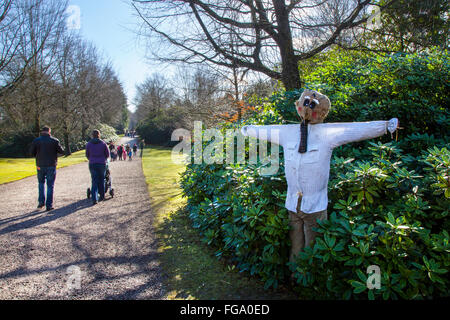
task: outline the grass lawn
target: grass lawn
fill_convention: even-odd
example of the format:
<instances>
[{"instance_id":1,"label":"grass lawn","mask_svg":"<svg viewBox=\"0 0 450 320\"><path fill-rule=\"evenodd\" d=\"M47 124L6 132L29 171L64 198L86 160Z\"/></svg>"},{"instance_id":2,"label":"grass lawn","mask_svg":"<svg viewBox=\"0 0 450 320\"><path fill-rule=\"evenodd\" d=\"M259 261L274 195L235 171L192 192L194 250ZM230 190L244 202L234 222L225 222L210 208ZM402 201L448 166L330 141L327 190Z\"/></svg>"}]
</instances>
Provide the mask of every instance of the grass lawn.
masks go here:
<instances>
[{"instance_id":1,"label":"grass lawn","mask_svg":"<svg viewBox=\"0 0 450 320\"><path fill-rule=\"evenodd\" d=\"M181 189L178 183L180 173L184 170L184 166L175 164L171 160L171 149L159 147L149 147L144 150L143 167L154 212L156 216L155 227L159 240L159 248L162 266L166 274L167 299L194 299L209 300L232 299L296 299L291 293L284 289L264 291L262 282L238 272L232 267L225 264L223 260L218 260L214 254L214 250L200 241L197 231L191 227L190 221L184 208L185 201L181 196Z\"/></svg>"},{"instance_id":2,"label":"grass lawn","mask_svg":"<svg viewBox=\"0 0 450 320\"><path fill-rule=\"evenodd\" d=\"M15 159L4 158L0 158L0 184L2 184L22 179L29 176L36 175L36 167L34 158ZM58 168L60 168L80 163L86 161L85 152L84 150L73 153L70 157L60 157L58 160Z\"/></svg>"},{"instance_id":3,"label":"grass lawn","mask_svg":"<svg viewBox=\"0 0 450 320\"><path fill-rule=\"evenodd\" d=\"M32 176L37 174L36 170L35 159L33 158L0 158L0 184L16 181L27 177ZM61 168L80 163L87 161L85 154L85 150L81 150L71 154L69 157L58 157L58 164L57 168ZM124 134L118 136L123 138Z\"/></svg>"}]
</instances>

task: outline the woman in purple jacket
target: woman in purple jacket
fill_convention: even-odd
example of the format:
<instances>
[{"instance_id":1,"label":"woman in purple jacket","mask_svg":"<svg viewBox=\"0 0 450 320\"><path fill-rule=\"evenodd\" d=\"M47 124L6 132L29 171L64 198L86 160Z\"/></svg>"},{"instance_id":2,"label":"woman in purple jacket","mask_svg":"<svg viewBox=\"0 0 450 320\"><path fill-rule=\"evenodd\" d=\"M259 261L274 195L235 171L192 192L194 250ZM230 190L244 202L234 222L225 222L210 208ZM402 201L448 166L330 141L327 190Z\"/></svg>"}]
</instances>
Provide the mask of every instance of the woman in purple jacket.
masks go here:
<instances>
[{"instance_id":1,"label":"woman in purple jacket","mask_svg":"<svg viewBox=\"0 0 450 320\"><path fill-rule=\"evenodd\" d=\"M98 201L103 201L105 197L105 180L106 164L107 160L110 156L110 152L108 146L104 141L100 139L100 130L94 130L92 134L93 138L87 143L86 148L86 156L89 160L89 168L91 176L92 181L92 185L91 189L93 202L94 205L98 203Z\"/></svg>"}]
</instances>

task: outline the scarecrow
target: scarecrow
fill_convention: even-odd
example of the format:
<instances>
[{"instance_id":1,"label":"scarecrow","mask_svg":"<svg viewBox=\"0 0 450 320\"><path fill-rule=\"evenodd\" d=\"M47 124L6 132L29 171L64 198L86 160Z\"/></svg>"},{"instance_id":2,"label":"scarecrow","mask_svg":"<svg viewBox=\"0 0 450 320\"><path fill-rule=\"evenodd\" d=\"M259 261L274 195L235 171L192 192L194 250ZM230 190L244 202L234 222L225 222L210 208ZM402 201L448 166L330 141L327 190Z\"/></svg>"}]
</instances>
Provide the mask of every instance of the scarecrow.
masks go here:
<instances>
[{"instance_id":1,"label":"scarecrow","mask_svg":"<svg viewBox=\"0 0 450 320\"><path fill-rule=\"evenodd\" d=\"M293 262L300 251L313 244L317 234L313 229L318 226L317 220L326 220L328 200L327 191L330 168L330 163L333 149L347 143L380 137L388 132L393 133L397 130L399 122L396 118L386 121L355 122L349 123L323 123L329 112L331 105L328 97L316 91L305 90L295 105L298 114L302 120L301 124L258 126L244 126L241 130L244 135L265 140L281 145L284 150L285 172L288 188L285 206L289 212L291 248L290 261Z\"/></svg>"}]
</instances>

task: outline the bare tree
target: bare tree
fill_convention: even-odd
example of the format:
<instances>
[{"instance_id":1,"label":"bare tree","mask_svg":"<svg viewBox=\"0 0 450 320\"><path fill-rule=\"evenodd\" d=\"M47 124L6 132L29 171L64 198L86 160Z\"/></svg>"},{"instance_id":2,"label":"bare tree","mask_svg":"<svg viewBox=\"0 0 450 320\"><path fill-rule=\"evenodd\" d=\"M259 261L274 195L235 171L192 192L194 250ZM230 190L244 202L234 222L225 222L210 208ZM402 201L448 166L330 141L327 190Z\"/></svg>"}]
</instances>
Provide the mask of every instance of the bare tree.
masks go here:
<instances>
[{"instance_id":1,"label":"bare tree","mask_svg":"<svg viewBox=\"0 0 450 320\"><path fill-rule=\"evenodd\" d=\"M0 5L0 98L8 91L14 88L25 76L30 66L36 68L36 62L41 58L44 51L52 46L57 42L57 38L62 32L64 21L64 12L67 6L67 1L47 0L9 0Z\"/></svg>"},{"instance_id":2,"label":"bare tree","mask_svg":"<svg viewBox=\"0 0 450 320\"><path fill-rule=\"evenodd\" d=\"M57 104L53 111L63 134L63 143L64 141L66 155L71 155L71 133L78 127L80 119L80 107L76 92L77 83L76 82L77 64L75 60L76 56L72 53L79 50L80 39L69 33L66 33L60 40L57 61L57 71L56 75L57 83Z\"/></svg>"},{"instance_id":3,"label":"bare tree","mask_svg":"<svg viewBox=\"0 0 450 320\"><path fill-rule=\"evenodd\" d=\"M0 72L1 80L0 97L2 101L2 106L9 120L21 125L18 128L26 131L31 129L38 134L41 123L41 119L46 109L50 108L52 78L55 68L56 45L60 36L64 31L64 14L66 3L62 1L52 0L13 0L10 8L2 22L6 28L7 34L2 35L12 43L17 41L13 51L9 53L11 57ZM11 88L20 91L12 98L8 97L12 92ZM5 40L2 45L9 42Z\"/></svg>"},{"instance_id":4,"label":"bare tree","mask_svg":"<svg viewBox=\"0 0 450 320\"><path fill-rule=\"evenodd\" d=\"M101 84L97 89L97 94L101 100L98 110L100 117L100 122L107 124L116 125L122 118L122 108L127 105L127 98L125 94L121 83L110 62L102 66L100 77Z\"/></svg>"},{"instance_id":5,"label":"bare tree","mask_svg":"<svg viewBox=\"0 0 450 320\"><path fill-rule=\"evenodd\" d=\"M39 135L41 124L41 118L46 109L52 107L46 101L49 97L49 92L46 87L57 71L57 60L58 43L65 31L65 18L64 14L67 3L55 0L36 0L32 1L23 1L22 6L25 17L25 22L24 26L25 30L23 43L20 47L21 64L25 70L24 75L27 79L31 101L28 112L34 119L33 131ZM27 57L32 57L28 62Z\"/></svg>"},{"instance_id":6,"label":"bare tree","mask_svg":"<svg viewBox=\"0 0 450 320\"><path fill-rule=\"evenodd\" d=\"M12 88L21 78L23 75L24 67L12 77L10 72L6 72L8 67L18 55L19 46L23 44L22 27L24 23L23 14L21 14L20 9L12 0L8 0L0 3L0 97L4 95L7 90ZM28 60L33 57L28 57Z\"/></svg>"},{"instance_id":7,"label":"bare tree","mask_svg":"<svg viewBox=\"0 0 450 320\"><path fill-rule=\"evenodd\" d=\"M159 74L155 73L144 81L143 83L137 86L137 93L135 99L135 103L137 107L136 114L139 120L159 114L162 109L170 107L175 97L175 92L170 86L168 79L165 78Z\"/></svg>"},{"instance_id":8,"label":"bare tree","mask_svg":"<svg viewBox=\"0 0 450 320\"><path fill-rule=\"evenodd\" d=\"M192 130L194 121L201 121L207 126L215 124L218 120L217 116L222 113L232 111L234 107L233 103L234 99L226 96L229 92L226 78L217 70L204 66L197 66L194 68L190 66L185 66L178 69L178 73L174 77L173 85L177 90L178 95L175 104L181 108L185 120L184 127Z\"/></svg>"},{"instance_id":9,"label":"bare tree","mask_svg":"<svg viewBox=\"0 0 450 320\"><path fill-rule=\"evenodd\" d=\"M88 139L88 128L102 123L118 127L123 119L123 110L127 105L127 100L122 86L110 63L102 63L102 60L93 44L79 38L73 53L75 64L75 88L77 121L79 122L80 136L81 140Z\"/></svg>"},{"instance_id":10,"label":"bare tree","mask_svg":"<svg viewBox=\"0 0 450 320\"><path fill-rule=\"evenodd\" d=\"M80 137L82 141L88 138L88 129L93 125L100 122L100 113L96 112L103 103L103 92L99 92L102 83L101 74L101 67L99 64L100 59L96 49L92 44L85 41L80 41L74 54L77 66L76 79L76 91L78 99L78 112L80 124Z\"/></svg>"},{"instance_id":11,"label":"bare tree","mask_svg":"<svg viewBox=\"0 0 450 320\"><path fill-rule=\"evenodd\" d=\"M148 37L153 57L163 61L193 63L211 63L225 67L232 68L237 66L263 73L272 78L281 80L287 89L299 88L302 84L298 71L298 62L309 58L342 41L348 42L348 38L353 34L354 29L368 21L370 7L381 2L366 0L210 0L183 0L171 1L155 0L151 1L133 0L132 4L143 23L138 33ZM397 0L390 0L380 6L381 10ZM159 39L159 43L151 41L155 38Z\"/></svg>"},{"instance_id":12,"label":"bare tree","mask_svg":"<svg viewBox=\"0 0 450 320\"><path fill-rule=\"evenodd\" d=\"M123 88L110 63L102 61L94 46L81 38L76 31L72 32L67 29L65 18L66 2L58 0L12 0L0 6L0 20L2 28L4 22L15 17L9 25L14 26L18 20L21 24L18 34L16 47L10 53L10 60L2 64L4 69L0 69L2 88L14 88L1 96L1 111L3 120L0 124L1 143L9 144L18 136L25 142L37 134L43 123L51 125L55 133L62 138L68 155L75 148L81 147L89 129L95 126L105 125L119 127L123 121L127 103ZM21 74L19 82L16 76Z\"/></svg>"}]
</instances>

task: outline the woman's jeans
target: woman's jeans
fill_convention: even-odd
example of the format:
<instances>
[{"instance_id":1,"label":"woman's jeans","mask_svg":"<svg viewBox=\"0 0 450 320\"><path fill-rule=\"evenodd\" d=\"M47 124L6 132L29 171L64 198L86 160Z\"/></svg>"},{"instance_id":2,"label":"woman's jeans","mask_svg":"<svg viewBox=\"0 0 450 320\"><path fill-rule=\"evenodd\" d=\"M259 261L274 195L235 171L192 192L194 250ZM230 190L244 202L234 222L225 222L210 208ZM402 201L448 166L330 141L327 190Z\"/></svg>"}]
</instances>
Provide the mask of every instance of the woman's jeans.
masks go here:
<instances>
[{"instance_id":1,"label":"woman's jeans","mask_svg":"<svg viewBox=\"0 0 450 320\"><path fill-rule=\"evenodd\" d=\"M92 185L91 189L92 197L93 201L98 201L100 196L100 200L103 200L105 196L105 179L106 165L104 164L89 164L89 168L91 175Z\"/></svg>"},{"instance_id":2,"label":"woman's jeans","mask_svg":"<svg viewBox=\"0 0 450 320\"><path fill-rule=\"evenodd\" d=\"M51 208L53 206L53 202L54 184L56 176L56 167L40 167L37 171L37 175L39 186L38 185L39 192L39 196L38 200L40 205L44 205L45 204L47 208ZM45 184L47 181L47 201L45 198Z\"/></svg>"}]
</instances>

